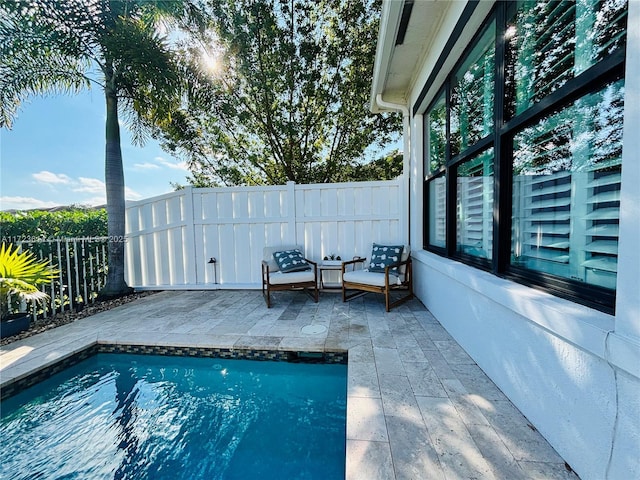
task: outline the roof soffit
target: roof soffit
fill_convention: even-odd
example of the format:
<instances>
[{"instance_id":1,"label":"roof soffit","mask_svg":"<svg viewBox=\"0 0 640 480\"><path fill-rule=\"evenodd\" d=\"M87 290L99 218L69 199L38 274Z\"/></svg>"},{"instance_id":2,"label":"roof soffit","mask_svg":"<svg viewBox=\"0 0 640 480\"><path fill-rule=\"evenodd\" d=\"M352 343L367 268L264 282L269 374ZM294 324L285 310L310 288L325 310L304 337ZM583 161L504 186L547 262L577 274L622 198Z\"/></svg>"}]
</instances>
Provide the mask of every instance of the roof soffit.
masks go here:
<instances>
[{"instance_id":1,"label":"roof soffit","mask_svg":"<svg viewBox=\"0 0 640 480\"><path fill-rule=\"evenodd\" d=\"M406 104L411 89L419 72L423 59L426 55L441 25L443 18L451 4L448 0L419 0L414 2L412 12L407 27L403 43L399 45L395 45L403 9L404 2L396 0L390 0L383 3L383 7L379 33L371 96L371 107L373 111L379 111L375 99L377 93L382 93L386 101L391 101Z\"/></svg>"}]
</instances>

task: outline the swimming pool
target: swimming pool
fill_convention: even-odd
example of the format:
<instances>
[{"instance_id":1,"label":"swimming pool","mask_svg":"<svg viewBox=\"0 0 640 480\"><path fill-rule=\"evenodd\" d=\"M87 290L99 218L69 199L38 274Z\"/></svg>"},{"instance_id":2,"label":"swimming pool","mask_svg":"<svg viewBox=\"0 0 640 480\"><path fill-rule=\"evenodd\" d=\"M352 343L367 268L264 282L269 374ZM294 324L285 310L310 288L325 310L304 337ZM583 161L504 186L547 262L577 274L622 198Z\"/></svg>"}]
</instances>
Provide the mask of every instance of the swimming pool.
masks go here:
<instances>
[{"instance_id":1,"label":"swimming pool","mask_svg":"<svg viewBox=\"0 0 640 480\"><path fill-rule=\"evenodd\" d=\"M346 365L326 365L148 355L98 354L2 402L0 429L0 478L131 479L344 479L346 442Z\"/></svg>"}]
</instances>

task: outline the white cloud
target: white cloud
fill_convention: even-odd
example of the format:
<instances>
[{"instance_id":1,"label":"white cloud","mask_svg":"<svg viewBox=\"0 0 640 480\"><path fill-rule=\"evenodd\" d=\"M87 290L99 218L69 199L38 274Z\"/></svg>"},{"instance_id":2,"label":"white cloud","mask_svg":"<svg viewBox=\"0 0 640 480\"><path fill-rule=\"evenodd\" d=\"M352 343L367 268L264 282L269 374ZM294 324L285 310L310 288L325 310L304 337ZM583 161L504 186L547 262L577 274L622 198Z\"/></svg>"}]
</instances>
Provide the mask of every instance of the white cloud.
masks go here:
<instances>
[{"instance_id":1,"label":"white cloud","mask_svg":"<svg viewBox=\"0 0 640 480\"><path fill-rule=\"evenodd\" d=\"M68 184L72 181L70 177L64 174L58 174L51 172L45 170L31 175L37 181L41 183L52 184Z\"/></svg>"},{"instance_id":2,"label":"white cloud","mask_svg":"<svg viewBox=\"0 0 640 480\"><path fill-rule=\"evenodd\" d=\"M63 173L55 173L47 171L42 171L31 175L37 182L53 185L66 185L70 187L71 191L77 192L96 193L100 193L104 194L105 189L105 185L103 181L94 178L80 177L74 179Z\"/></svg>"},{"instance_id":3,"label":"white cloud","mask_svg":"<svg viewBox=\"0 0 640 480\"><path fill-rule=\"evenodd\" d=\"M0 196L0 210L18 210L45 209L58 206L71 205L97 206L106 204L106 189L104 181L96 178L84 177L73 178L65 174L42 171L31 175L38 183L48 185L56 191L56 196L64 197L55 202L40 199L32 197L14 196ZM141 194L129 187L125 187L125 197L127 201L135 201L144 198ZM65 195L55 189L60 186L71 195Z\"/></svg>"},{"instance_id":4,"label":"white cloud","mask_svg":"<svg viewBox=\"0 0 640 480\"><path fill-rule=\"evenodd\" d=\"M139 200L143 198L143 196L129 187L125 187L125 196L126 200Z\"/></svg>"},{"instance_id":5,"label":"white cloud","mask_svg":"<svg viewBox=\"0 0 640 480\"><path fill-rule=\"evenodd\" d=\"M0 210L18 210L41 209L51 208L59 205L58 203L40 200L32 197L8 196L2 196L0 199Z\"/></svg>"},{"instance_id":6,"label":"white cloud","mask_svg":"<svg viewBox=\"0 0 640 480\"><path fill-rule=\"evenodd\" d=\"M83 177L79 177L78 181L72 189L75 192L84 192L89 193L104 194L105 190L105 183L99 179Z\"/></svg>"},{"instance_id":7,"label":"white cloud","mask_svg":"<svg viewBox=\"0 0 640 480\"><path fill-rule=\"evenodd\" d=\"M159 165L147 162L145 163L140 163L134 164L134 169L139 170L143 170L158 169L162 168Z\"/></svg>"},{"instance_id":8,"label":"white cloud","mask_svg":"<svg viewBox=\"0 0 640 480\"><path fill-rule=\"evenodd\" d=\"M79 184L73 191L78 192L91 193L96 194L93 198L82 201L81 204L97 205L106 204L106 187L104 182L98 179L93 178L79 177ZM126 200L138 200L144 197L129 187L125 187L125 196Z\"/></svg>"},{"instance_id":9,"label":"white cloud","mask_svg":"<svg viewBox=\"0 0 640 480\"><path fill-rule=\"evenodd\" d=\"M166 169L182 171L189 172L188 166L186 162L176 162L163 158L165 157L157 156L152 161L148 161L143 163L137 163L133 165L132 169L137 171Z\"/></svg>"},{"instance_id":10,"label":"white cloud","mask_svg":"<svg viewBox=\"0 0 640 480\"><path fill-rule=\"evenodd\" d=\"M169 161L162 157L159 156L154 158L155 161L162 166L172 169L186 171L188 171L188 167L186 163L187 162L179 162L177 163Z\"/></svg>"}]
</instances>

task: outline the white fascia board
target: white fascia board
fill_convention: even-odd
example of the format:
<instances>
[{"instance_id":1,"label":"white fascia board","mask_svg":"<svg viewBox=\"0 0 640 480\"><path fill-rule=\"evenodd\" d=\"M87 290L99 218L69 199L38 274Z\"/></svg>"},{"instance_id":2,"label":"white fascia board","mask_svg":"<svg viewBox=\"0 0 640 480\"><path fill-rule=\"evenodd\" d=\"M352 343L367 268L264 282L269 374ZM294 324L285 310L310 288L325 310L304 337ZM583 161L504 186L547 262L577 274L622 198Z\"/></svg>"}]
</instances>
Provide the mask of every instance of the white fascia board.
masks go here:
<instances>
[{"instance_id":1,"label":"white fascia board","mask_svg":"<svg viewBox=\"0 0 640 480\"><path fill-rule=\"evenodd\" d=\"M383 93L389 67L395 46L395 42L403 9L404 1L400 0L384 0L382 6L381 16L378 34L372 84L370 98L370 110L375 113L381 112L376 101L377 94Z\"/></svg>"},{"instance_id":2,"label":"white fascia board","mask_svg":"<svg viewBox=\"0 0 640 480\"><path fill-rule=\"evenodd\" d=\"M477 32L496 2L492 0L479 1L472 15L465 25L464 29L458 37L449 54L434 79L428 92L419 105L417 104L422 88L427 82L432 73L440 55L443 50L469 2L456 1L450 3L438 26L437 32L433 36L428 47L424 50L421 58L417 60L419 66L416 75L411 81L407 101L413 108L417 107L419 111L423 111L440 90L443 84L473 37Z\"/></svg>"}]
</instances>

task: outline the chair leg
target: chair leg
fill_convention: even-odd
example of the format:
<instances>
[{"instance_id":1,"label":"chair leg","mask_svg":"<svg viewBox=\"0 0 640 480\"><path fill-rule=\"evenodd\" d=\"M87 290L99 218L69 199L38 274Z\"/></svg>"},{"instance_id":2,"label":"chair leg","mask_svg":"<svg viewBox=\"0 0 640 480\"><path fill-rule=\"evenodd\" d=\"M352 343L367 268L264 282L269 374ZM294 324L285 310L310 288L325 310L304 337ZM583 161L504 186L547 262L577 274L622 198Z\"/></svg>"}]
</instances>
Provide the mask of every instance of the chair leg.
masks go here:
<instances>
[{"instance_id":1,"label":"chair leg","mask_svg":"<svg viewBox=\"0 0 640 480\"><path fill-rule=\"evenodd\" d=\"M343 303L350 300L366 295L372 292L358 290L356 289L351 289L353 293L347 293L347 289L343 288Z\"/></svg>"},{"instance_id":2,"label":"chair leg","mask_svg":"<svg viewBox=\"0 0 640 480\"><path fill-rule=\"evenodd\" d=\"M407 294L394 302L390 302L388 305L388 309L398 306L403 303L413 298L414 296L412 289L410 288ZM389 311L391 310L387 310L387 312Z\"/></svg>"},{"instance_id":3,"label":"chair leg","mask_svg":"<svg viewBox=\"0 0 640 480\"><path fill-rule=\"evenodd\" d=\"M303 287L302 290L304 293L309 295L312 300L316 303L318 303L318 299L317 292L313 287Z\"/></svg>"},{"instance_id":4,"label":"chair leg","mask_svg":"<svg viewBox=\"0 0 640 480\"><path fill-rule=\"evenodd\" d=\"M268 284L265 291L265 286L263 282L263 287L262 289L263 295L265 299L267 305L267 309L271 307L270 296L270 290Z\"/></svg>"},{"instance_id":5,"label":"chair leg","mask_svg":"<svg viewBox=\"0 0 640 480\"><path fill-rule=\"evenodd\" d=\"M390 302L390 290L385 293L387 313L392 308L401 304L413 298L414 294L412 278L412 264L410 260L407 265L406 277L407 281L406 285L407 287L408 293L404 296L394 302Z\"/></svg>"},{"instance_id":6,"label":"chair leg","mask_svg":"<svg viewBox=\"0 0 640 480\"><path fill-rule=\"evenodd\" d=\"M267 309L271 307L270 297L269 278L269 274L268 267L265 269L264 261L261 268L262 272L262 293L267 305Z\"/></svg>"}]
</instances>

